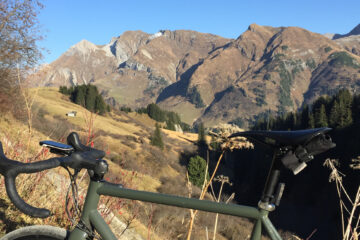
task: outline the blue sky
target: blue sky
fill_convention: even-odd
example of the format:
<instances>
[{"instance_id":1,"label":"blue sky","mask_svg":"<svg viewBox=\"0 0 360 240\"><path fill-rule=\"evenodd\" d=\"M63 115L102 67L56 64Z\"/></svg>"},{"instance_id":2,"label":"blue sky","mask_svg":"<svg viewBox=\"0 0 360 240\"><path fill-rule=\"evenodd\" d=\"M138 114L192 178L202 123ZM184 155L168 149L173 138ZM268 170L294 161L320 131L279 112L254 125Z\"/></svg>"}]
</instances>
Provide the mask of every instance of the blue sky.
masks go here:
<instances>
[{"instance_id":1,"label":"blue sky","mask_svg":"<svg viewBox=\"0 0 360 240\"><path fill-rule=\"evenodd\" d=\"M116 37L128 30L141 30L148 33L154 33L161 29L177 30L182 29L214 34L229 38L236 38L244 32L251 23L276 27L283 26L298 26L317 33L347 33L360 23L360 0L344 0L340 1L326 0L307 0L297 1L289 0L285 1L281 0L265 1L248 0L216 1L210 0L206 1L198 0L167 1L147 0L142 1L104 0L42 0L45 8L41 10L39 17L42 32L45 38L39 45L47 50L43 52L44 56L43 62L51 62L55 60L71 46L84 39L99 45L107 44L112 37Z\"/></svg>"}]
</instances>

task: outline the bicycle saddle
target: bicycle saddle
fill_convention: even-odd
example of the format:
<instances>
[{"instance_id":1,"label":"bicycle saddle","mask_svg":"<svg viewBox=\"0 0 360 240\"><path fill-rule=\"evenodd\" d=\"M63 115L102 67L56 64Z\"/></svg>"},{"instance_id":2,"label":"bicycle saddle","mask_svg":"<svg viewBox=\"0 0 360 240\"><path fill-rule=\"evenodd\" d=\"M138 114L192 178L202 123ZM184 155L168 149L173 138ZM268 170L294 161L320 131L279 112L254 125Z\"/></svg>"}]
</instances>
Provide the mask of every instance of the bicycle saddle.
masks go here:
<instances>
[{"instance_id":1,"label":"bicycle saddle","mask_svg":"<svg viewBox=\"0 0 360 240\"><path fill-rule=\"evenodd\" d=\"M239 132L231 135L229 138L235 137L239 136L248 138L255 141L266 145L270 145L272 147L281 147L294 146L305 145L315 137L328 132L332 129L324 127L325 128L319 128L302 130L290 131L249 131Z\"/></svg>"}]
</instances>

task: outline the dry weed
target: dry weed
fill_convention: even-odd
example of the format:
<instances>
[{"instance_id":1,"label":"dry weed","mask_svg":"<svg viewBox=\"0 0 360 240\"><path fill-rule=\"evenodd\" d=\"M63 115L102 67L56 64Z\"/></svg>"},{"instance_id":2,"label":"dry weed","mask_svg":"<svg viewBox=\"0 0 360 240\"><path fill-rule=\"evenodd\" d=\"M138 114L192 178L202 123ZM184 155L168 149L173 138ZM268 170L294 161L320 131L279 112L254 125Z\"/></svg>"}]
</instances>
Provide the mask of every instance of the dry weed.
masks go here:
<instances>
[{"instance_id":1,"label":"dry weed","mask_svg":"<svg viewBox=\"0 0 360 240\"><path fill-rule=\"evenodd\" d=\"M358 240L360 236L360 216L359 212L360 202L360 183L357 191L353 200L348 193L343 184L343 177L346 176L337 169L339 165L338 161L333 159L327 159L324 164L324 166L328 167L331 171L329 178L329 182L335 182L336 184L337 193L339 198L339 202L341 215L342 235L343 236L342 240ZM356 162L351 166L355 169L359 169L359 158L352 162Z\"/></svg>"},{"instance_id":2,"label":"dry weed","mask_svg":"<svg viewBox=\"0 0 360 240\"><path fill-rule=\"evenodd\" d=\"M222 159L226 151L233 151L234 149L253 148L253 144L247 141L246 142L246 138L240 137L233 138L229 138L230 135L234 133L239 130L237 128L225 126L226 127L221 127L217 128L217 132L212 131L208 133L213 137L213 141L219 144L221 149L221 154L217 162L214 170L208 182L205 177L200 197L199 198L200 200L204 199L206 193L207 193L208 189L212 183ZM188 234L187 236L187 240L190 240L194 222L198 210L190 210L190 218ZM191 184L188 179L189 198L191 196ZM208 172L208 163L205 171Z\"/></svg>"}]
</instances>

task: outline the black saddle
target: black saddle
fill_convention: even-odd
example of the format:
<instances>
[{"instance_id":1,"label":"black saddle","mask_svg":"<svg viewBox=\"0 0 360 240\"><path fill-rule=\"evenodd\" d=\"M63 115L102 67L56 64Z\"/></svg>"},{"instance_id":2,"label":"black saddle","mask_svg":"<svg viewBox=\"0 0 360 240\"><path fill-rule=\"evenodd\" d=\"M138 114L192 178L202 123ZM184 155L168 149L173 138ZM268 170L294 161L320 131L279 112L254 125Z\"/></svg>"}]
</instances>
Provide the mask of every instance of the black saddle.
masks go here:
<instances>
[{"instance_id":1,"label":"black saddle","mask_svg":"<svg viewBox=\"0 0 360 240\"><path fill-rule=\"evenodd\" d=\"M239 132L229 136L229 138L241 136L257 142L272 147L278 154L280 150L279 158L285 167L291 170L296 174L306 167L306 163L314 158L314 156L335 147L336 145L326 133L332 129L330 128L317 128L315 129L311 129L292 131L251 131Z\"/></svg>"},{"instance_id":2,"label":"black saddle","mask_svg":"<svg viewBox=\"0 0 360 240\"><path fill-rule=\"evenodd\" d=\"M305 145L317 136L322 135L330 131L332 128L327 128L319 128L302 130L290 131L249 131L239 132L231 135L229 138L241 136L241 137L245 137L260 143L267 145L271 147L285 147L294 146Z\"/></svg>"}]
</instances>

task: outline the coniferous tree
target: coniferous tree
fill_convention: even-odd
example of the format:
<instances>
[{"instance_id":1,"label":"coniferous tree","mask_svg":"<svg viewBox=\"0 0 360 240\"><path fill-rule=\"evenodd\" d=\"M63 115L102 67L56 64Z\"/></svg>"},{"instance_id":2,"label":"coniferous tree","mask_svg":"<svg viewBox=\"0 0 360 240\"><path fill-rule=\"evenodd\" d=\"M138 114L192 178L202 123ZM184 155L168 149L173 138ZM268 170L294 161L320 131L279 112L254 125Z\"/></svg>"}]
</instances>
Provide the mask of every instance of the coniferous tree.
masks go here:
<instances>
[{"instance_id":1,"label":"coniferous tree","mask_svg":"<svg viewBox=\"0 0 360 240\"><path fill-rule=\"evenodd\" d=\"M79 86L75 88L74 95L74 99L73 101L77 104L83 106L85 106L85 100L86 92L86 88L82 87L83 86Z\"/></svg>"},{"instance_id":2,"label":"coniferous tree","mask_svg":"<svg viewBox=\"0 0 360 240\"><path fill-rule=\"evenodd\" d=\"M160 122L164 122L166 120L164 111L161 110L156 104L152 103L147 106L147 110L149 117L155 120Z\"/></svg>"},{"instance_id":3,"label":"coniferous tree","mask_svg":"<svg viewBox=\"0 0 360 240\"><path fill-rule=\"evenodd\" d=\"M351 125L353 120L352 119L352 115L351 110L352 106L352 97L350 92L346 89L341 89L335 97L336 99L339 103L339 122L338 127L345 127Z\"/></svg>"},{"instance_id":4,"label":"coniferous tree","mask_svg":"<svg viewBox=\"0 0 360 240\"><path fill-rule=\"evenodd\" d=\"M96 86L95 86L88 84L86 87L85 105L86 109L93 112L95 111L95 106L96 98L98 94Z\"/></svg>"},{"instance_id":5,"label":"coniferous tree","mask_svg":"<svg viewBox=\"0 0 360 240\"><path fill-rule=\"evenodd\" d=\"M284 128L287 129L294 129L297 123L296 116L297 115L292 112L291 112L287 114L285 118L284 125L285 125Z\"/></svg>"},{"instance_id":6,"label":"coniferous tree","mask_svg":"<svg viewBox=\"0 0 360 240\"><path fill-rule=\"evenodd\" d=\"M107 107L102 96L98 93L97 87L90 84L86 85L80 85L73 87L72 85L70 88L66 88L66 86L61 86L59 90L59 91L63 93L63 94L70 95L70 100L75 103L84 107L90 111L95 112L101 114L105 114L106 110L110 111L110 107Z\"/></svg>"},{"instance_id":7,"label":"coniferous tree","mask_svg":"<svg viewBox=\"0 0 360 240\"><path fill-rule=\"evenodd\" d=\"M320 108L316 109L314 114L315 122L315 127L326 127L328 126L326 113L325 106L324 104L321 104Z\"/></svg>"},{"instance_id":8,"label":"coniferous tree","mask_svg":"<svg viewBox=\"0 0 360 240\"><path fill-rule=\"evenodd\" d=\"M342 112L341 121L340 120L341 124L340 127L345 127L351 125L353 123L352 116L351 108L345 108L340 112Z\"/></svg>"},{"instance_id":9,"label":"coniferous tree","mask_svg":"<svg viewBox=\"0 0 360 240\"><path fill-rule=\"evenodd\" d=\"M106 105L101 95L97 95L95 99L95 112L100 113L98 114L103 115L105 113L106 109L105 105Z\"/></svg>"},{"instance_id":10,"label":"coniferous tree","mask_svg":"<svg viewBox=\"0 0 360 240\"><path fill-rule=\"evenodd\" d=\"M340 122L340 115L341 117L340 108L338 101L334 100L330 112L329 121L329 125L334 128L337 128L339 126Z\"/></svg>"},{"instance_id":11,"label":"coniferous tree","mask_svg":"<svg viewBox=\"0 0 360 240\"><path fill-rule=\"evenodd\" d=\"M174 131L175 131L175 126L174 122L169 119L167 119L166 122L166 129L168 129Z\"/></svg>"},{"instance_id":12,"label":"coniferous tree","mask_svg":"<svg viewBox=\"0 0 360 240\"><path fill-rule=\"evenodd\" d=\"M164 145L161 134L160 126L157 122L155 125L155 129L154 133L151 137L151 145L159 147L161 149L165 148L164 147Z\"/></svg>"},{"instance_id":13,"label":"coniferous tree","mask_svg":"<svg viewBox=\"0 0 360 240\"><path fill-rule=\"evenodd\" d=\"M206 141L205 128L203 123L201 122L198 126L198 143L197 141L198 149L198 153L201 157L206 158L208 149L208 146Z\"/></svg>"},{"instance_id":14,"label":"coniferous tree","mask_svg":"<svg viewBox=\"0 0 360 240\"><path fill-rule=\"evenodd\" d=\"M315 119L313 113L309 111L308 114L308 128L315 128Z\"/></svg>"},{"instance_id":15,"label":"coniferous tree","mask_svg":"<svg viewBox=\"0 0 360 240\"><path fill-rule=\"evenodd\" d=\"M68 90L66 86L60 86L59 88L59 92L63 94L67 94L68 92Z\"/></svg>"},{"instance_id":16,"label":"coniferous tree","mask_svg":"<svg viewBox=\"0 0 360 240\"><path fill-rule=\"evenodd\" d=\"M201 144L206 144L205 131L204 124L202 122L199 124L198 131L198 143Z\"/></svg>"},{"instance_id":17,"label":"coniferous tree","mask_svg":"<svg viewBox=\"0 0 360 240\"><path fill-rule=\"evenodd\" d=\"M206 160L201 157L197 155L198 156L192 157L190 159L187 168L188 169L189 179L193 184L199 187L201 187L203 184L206 176L207 179L209 179L209 175L206 171Z\"/></svg>"},{"instance_id":18,"label":"coniferous tree","mask_svg":"<svg viewBox=\"0 0 360 240\"><path fill-rule=\"evenodd\" d=\"M354 97L353 95L352 106L351 105L352 112L352 116L353 122L360 122L360 95L355 95Z\"/></svg>"},{"instance_id":19,"label":"coniferous tree","mask_svg":"<svg viewBox=\"0 0 360 240\"><path fill-rule=\"evenodd\" d=\"M75 90L74 86L70 86L68 89L68 95L70 95L71 97L71 95Z\"/></svg>"}]
</instances>

